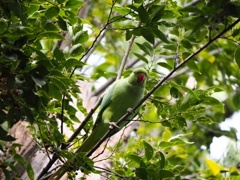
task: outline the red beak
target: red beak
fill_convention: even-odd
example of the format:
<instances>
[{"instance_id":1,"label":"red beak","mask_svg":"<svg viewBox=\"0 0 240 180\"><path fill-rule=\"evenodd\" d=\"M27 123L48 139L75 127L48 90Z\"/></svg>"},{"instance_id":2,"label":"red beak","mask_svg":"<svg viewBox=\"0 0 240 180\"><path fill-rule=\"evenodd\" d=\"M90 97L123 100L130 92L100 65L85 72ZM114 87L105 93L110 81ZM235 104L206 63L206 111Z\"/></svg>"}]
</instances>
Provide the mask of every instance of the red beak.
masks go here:
<instances>
[{"instance_id":1,"label":"red beak","mask_svg":"<svg viewBox=\"0 0 240 180\"><path fill-rule=\"evenodd\" d=\"M146 75L142 73L141 73L139 74L138 75L138 83L143 83L145 79Z\"/></svg>"}]
</instances>

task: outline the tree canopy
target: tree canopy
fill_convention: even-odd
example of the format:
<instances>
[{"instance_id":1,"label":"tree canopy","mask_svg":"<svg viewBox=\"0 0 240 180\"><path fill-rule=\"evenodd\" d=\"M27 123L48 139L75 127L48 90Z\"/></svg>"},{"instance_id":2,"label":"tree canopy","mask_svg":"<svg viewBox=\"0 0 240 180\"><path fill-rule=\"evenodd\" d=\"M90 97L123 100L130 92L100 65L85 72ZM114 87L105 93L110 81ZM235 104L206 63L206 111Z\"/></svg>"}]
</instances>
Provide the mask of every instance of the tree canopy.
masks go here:
<instances>
[{"instance_id":1,"label":"tree canopy","mask_svg":"<svg viewBox=\"0 0 240 180\"><path fill-rule=\"evenodd\" d=\"M98 174L105 172L109 179L146 179L150 180L169 179L239 179L240 156L237 147L236 129L222 130L219 125L240 109L240 24L240 2L232 0L146 0L102 0L91 1L69 0L0 0L0 142L0 176L8 180L14 178L21 179L22 170L27 172L29 179L40 179L55 170L49 170L56 161L63 163L72 161L68 174L68 179L73 179L76 175L75 171L80 170L85 174L93 173ZM149 72L145 96L133 110L141 107L138 116L128 124L140 123L140 127L130 136L126 145L124 140L118 140L114 147L107 147L112 153L107 159L111 160L111 169L96 166L92 154L109 136L105 136L88 154L74 153L91 132L101 95L116 79L128 77L135 67L143 67ZM15 142L18 138L11 134L12 129L20 122L28 122L26 133L49 158L48 166L42 166L42 171L36 172L30 158L20 154L18 148L30 148ZM209 158L209 151L213 137L227 136L234 143L226 149L226 154L219 160ZM85 90L80 90L84 82L92 85L88 90L91 94L87 96ZM95 97L93 104L87 109L85 101ZM126 121L131 112L126 113L117 123ZM83 119L76 116L76 112L81 112ZM67 129L73 133L69 136L65 134ZM112 133L114 129L109 129L108 134ZM23 169L19 171L18 164Z\"/></svg>"}]
</instances>

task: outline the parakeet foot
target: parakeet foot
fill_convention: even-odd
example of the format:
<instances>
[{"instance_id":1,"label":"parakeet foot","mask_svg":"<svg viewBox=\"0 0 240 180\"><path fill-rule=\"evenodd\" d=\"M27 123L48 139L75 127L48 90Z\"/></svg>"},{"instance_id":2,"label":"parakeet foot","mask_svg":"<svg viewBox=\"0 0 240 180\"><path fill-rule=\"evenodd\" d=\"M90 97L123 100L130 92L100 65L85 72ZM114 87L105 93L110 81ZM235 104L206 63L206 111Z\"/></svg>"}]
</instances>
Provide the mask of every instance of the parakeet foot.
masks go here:
<instances>
[{"instance_id":1,"label":"parakeet foot","mask_svg":"<svg viewBox=\"0 0 240 180\"><path fill-rule=\"evenodd\" d=\"M128 113L135 114L136 113L132 108L128 108L127 111Z\"/></svg>"},{"instance_id":2,"label":"parakeet foot","mask_svg":"<svg viewBox=\"0 0 240 180\"><path fill-rule=\"evenodd\" d=\"M109 122L109 126L110 124L109 128L112 129L115 127L119 129L121 128L117 125L117 124L113 122Z\"/></svg>"}]
</instances>

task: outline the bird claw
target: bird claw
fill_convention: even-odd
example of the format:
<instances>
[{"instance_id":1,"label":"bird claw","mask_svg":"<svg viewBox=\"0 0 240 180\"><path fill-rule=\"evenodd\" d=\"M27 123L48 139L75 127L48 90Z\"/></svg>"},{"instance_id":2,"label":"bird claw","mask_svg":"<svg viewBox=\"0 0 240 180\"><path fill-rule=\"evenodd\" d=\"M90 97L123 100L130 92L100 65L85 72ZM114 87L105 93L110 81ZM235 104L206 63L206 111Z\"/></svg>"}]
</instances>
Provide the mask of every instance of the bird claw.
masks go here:
<instances>
[{"instance_id":1,"label":"bird claw","mask_svg":"<svg viewBox=\"0 0 240 180\"><path fill-rule=\"evenodd\" d=\"M135 114L136 113L132 108L128 108L127 111L127 112L131 114Z\"/></svg>"},{"instance_id":2,"label":"bird claw","mask_svg":"<svg viewBox=\"0 0 240 180\"><path fill-rule=\"evenodd\" d=\"M115 127L116 128L120 129L120 128L117 124L113 122L109 122L109 126L110 124L109 128L112 129Z\"/></svg>"}]
</instances>

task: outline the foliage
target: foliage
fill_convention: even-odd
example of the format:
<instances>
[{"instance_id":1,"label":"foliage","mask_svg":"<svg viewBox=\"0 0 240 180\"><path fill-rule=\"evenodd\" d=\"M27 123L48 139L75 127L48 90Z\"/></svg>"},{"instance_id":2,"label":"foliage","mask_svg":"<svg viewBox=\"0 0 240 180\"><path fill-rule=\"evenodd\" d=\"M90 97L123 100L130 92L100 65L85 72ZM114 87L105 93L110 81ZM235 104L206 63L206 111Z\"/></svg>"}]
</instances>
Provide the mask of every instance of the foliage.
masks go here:
<instances>
[{"instance_id":1,"label":"foliage","mask_svg":"<svg viewBox=\"0 0 240 180\"><path fill-rule=\"evenodd\" d=\"M82 104L82 100L79 96L80 91L75 81L88 81L95 82L102 77L107 78L115 75L122 62L122 58L125 54L129 59L125 67L142 66L148 70L149 74L146 92L150 97L144 102L139 115L141 123L137 136L133 137L123 151L120 151L121 142L116 148L112 157L112 174L119 178L127 176L143 179L183 179L188 175L194 175L197 179L218 178L229 178L236 179L240 172L233 163L226 167L206 158L213 138L224 135L236 141L236 131L222 131L218 125L240 108L239 102L240 68L239 30L240 5L237 1L215 0L191 2L187 7L185 0L147 1L137 0L124 2L120 1L95 1L88 4L78 0L54 0L50 1L38 0L1 0L0 19L0 125L0 149L2 153L1 167L6 179L11 179L10 174L11 170L19 173L15 166L16 162L26 169L30 179L34 179L34 171L29 160L25 160L22 156L16 153L15 148L22 145L16 143L9 146L8 142L16 140L8 132L18 121L26 121L30 123L29 129L33 130L32 136L41 148L48 153L53 153L61 159L74 159L77 146L69 151L66 144L77 141L81 136L80 134L72 139L64 136L63 124L67 125L75 133L73 123L80 122L75 115L79 110L87 117L88 113ZM93 166L93 160L80 154L78 162L72 166L70 170L80 169L86 173L99 173ZM94 62L94 70L90 77L83 72L91 66L88 57L93 54L92 50L105 59L103 63ZM90 7L86 18L81 18L77 16L79 8ZM197 84L193 89L185 86L190 76L195 77ZM87 134L93 126L91 117L85 124L84 129ZM60 45L66 38L69 33L71 46L61 47ZM12 149L11 155L5 158L6 148ZM77 107L72 107L73 97L78 100ZM122 75L126 77L130 74L131 70L125 70ZM104 35L104 42L100 43L96 41ZM134 42L132 46L125 41ZM57 126L60 119L62 127ZM202 146L206 146L206 150L202 150ZM130 55L126 52L131 49ZM98 92L94 86L93 91ZM33 124L37 125L37 130ZM74 173L69 174L74 177Z\"/></svg>"}]
</instances>

